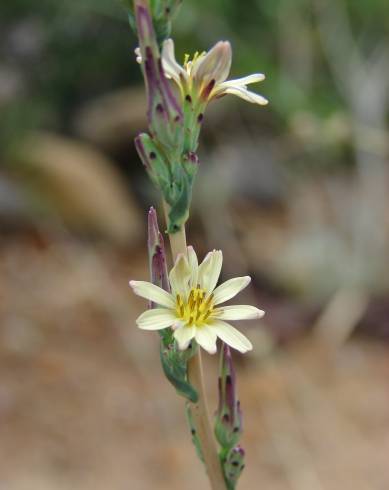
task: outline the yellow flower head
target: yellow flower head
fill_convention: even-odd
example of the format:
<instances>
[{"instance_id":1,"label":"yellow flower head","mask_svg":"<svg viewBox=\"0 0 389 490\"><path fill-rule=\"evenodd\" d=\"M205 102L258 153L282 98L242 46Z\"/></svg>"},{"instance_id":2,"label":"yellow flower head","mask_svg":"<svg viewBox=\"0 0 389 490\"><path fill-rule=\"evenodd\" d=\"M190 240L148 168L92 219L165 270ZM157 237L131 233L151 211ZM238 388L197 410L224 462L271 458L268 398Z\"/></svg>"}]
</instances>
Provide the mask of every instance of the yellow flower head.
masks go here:
<instances>
[{"instance_id":1,"label":"yellow flower head","mask_svg":"<svg viewBox=\"0 0 389 490\"><path fill-rule=\"evenodd\" d=\"M215 353L217 337L227 344L243 353L253 349L250 341L241 333L224 320L260 319L264 314L263 310L248 305L218 306L235 296L251 282L248 276L231 279L216 287L222 267L222 252L214 250L208 254L199 266L197 256L192 247L188 247L187 253L179 256L169 275L170 293L148 282L140 281L130 281L130 285L136 294L151 301L158 306L141 314L136 321L139 328L147 330L157 330L171 327L174 331L174 336L181 350L185 350L193 338L198 344L210 353Z\"/></svg>"}]
</instances>

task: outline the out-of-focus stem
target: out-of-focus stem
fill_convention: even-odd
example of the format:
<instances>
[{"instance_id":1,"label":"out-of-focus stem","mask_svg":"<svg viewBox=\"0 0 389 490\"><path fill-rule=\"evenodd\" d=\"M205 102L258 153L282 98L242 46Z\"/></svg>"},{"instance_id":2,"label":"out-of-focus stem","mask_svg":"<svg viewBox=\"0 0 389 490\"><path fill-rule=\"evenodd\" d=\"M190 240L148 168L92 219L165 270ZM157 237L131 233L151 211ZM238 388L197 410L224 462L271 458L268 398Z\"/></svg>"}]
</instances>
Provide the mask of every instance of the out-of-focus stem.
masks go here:
<instances>
[{"instance_id":1,"label":"out-of-focus stem","mask_svg":"<svg viewBox=\"0 0 389 490\"><path fill-rule=\"evenodd\" d=\"M196 354L189 360L188 367L188 374L189 380L193 387L198 391L199 399L196 404L191 404L192 414L201 446L203 458L211 485L212 490L226 490L226 486L217 452L216 445L210 420L205 391L202 365L201 350L199 347Z\"/></svg>"},{"instance_id":2,"label":"out-of-focus stem","mask_svg":"<svg viewBox=\"0 0 389 490\"><path fill-rule=\"evenodd\" d=\"M188 363L188 378L193 387L197 390L199 397L198 402L190 405L193 419L197 432L200 443L205 466L212 490L226 490L226 485L218 455L217 448L210 419L205 390L204 379L202 365L201 349L199 348L196 355L191 358ZM180 231L173 234L169 234L169 238L174 261L179 253L187 253L185 229L183 225ZM168 218L169 206L164 202L163 204L166 222L168 223Z\"/></svg>"}]
</instances>

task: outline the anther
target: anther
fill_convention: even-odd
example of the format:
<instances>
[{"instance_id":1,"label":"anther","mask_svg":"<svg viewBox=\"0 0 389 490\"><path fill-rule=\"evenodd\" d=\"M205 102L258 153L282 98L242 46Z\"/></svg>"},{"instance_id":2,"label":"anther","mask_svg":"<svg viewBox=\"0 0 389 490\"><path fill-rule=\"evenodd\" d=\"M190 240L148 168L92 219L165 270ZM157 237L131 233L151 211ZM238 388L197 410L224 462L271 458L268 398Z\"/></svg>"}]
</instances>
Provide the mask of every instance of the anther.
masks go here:
<instances>
[{"instance_id":1,"label":"anther","mask_svg":"<svg viewBox=\"0 0 389 490\"><path fill-rule=\"evenodd\" d=\"M211 314L211 310L207 310L207 311L204 316L203 320L206 321L210 315Z\"/></svg>"}]
</instances>

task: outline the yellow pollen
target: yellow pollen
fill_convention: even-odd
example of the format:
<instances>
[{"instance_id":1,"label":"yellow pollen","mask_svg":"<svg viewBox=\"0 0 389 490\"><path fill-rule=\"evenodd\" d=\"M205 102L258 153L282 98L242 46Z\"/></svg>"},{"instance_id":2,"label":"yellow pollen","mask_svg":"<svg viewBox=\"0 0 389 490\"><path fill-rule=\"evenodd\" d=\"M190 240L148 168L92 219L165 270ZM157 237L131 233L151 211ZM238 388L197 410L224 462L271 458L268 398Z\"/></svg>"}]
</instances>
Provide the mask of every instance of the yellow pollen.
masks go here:
<instances>
[{"instance_id":1,"label":"yellow pollen","mask_svg":"<svg viewBox=\"0 0 389 490\"><path fill-rule=\"evenodd\" d=\"M178 293L176 296L176 312L178 317L191 327L193 325L200 326L204 325L212 313L214 308L213 301L213 294L207 297L204 290L199 287L196 287L191 290L185 303L183 299Z\"/></svg>"}]
</instances>

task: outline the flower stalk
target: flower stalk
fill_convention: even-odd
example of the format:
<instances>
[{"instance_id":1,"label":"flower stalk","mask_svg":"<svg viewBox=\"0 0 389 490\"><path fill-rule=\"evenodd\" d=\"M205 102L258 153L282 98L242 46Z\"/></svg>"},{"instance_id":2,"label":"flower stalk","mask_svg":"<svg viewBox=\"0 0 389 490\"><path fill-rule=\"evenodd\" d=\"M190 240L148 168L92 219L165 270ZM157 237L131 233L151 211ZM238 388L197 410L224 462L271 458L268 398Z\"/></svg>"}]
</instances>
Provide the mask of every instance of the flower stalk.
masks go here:
<instances>
[{"instance_id":1,"label":"flower stalk","mask_svg":"<svg viewBox=\"0 0 389 490\"><path fill-rule=\"evenodd\" d=\"M211 490L226 490L226 484L218 454L216 443L213 435L206 395L202 362L201 351L199 348L197 352L188 362L188 379L190 383L198 393L199 397L197 403L190 403L187 408L191 424L192 439L198 441L197 452L201 454L211 486ZM178 233L169 235L173 258L177 258L182 253L186 254L186 246L185 227ZM164 205L167 221L168 219L168 209L165 202Z\"/></svg>"},{"instance_id":2,"label":"flower stalk","mask_svg":"<svg viewBox=\"0 0 389 490\"><path fill-rule=\"evenodd\" d=\"M251 280L248 276L232 278L217 286L224 258L221 250L212 250L200 264L196 252L186 243L185 224L188 219L193 183L199 167L197 153L198 141L206 108L209 103L227 94L236 95L252 103L263 105L267 103L265 98L247 89L247 85L264 79L263 74L254 74L235 80L227 80L231 65L231 44L227 41L220 41L208 52L197 53L191 58L187 55L182 66L175 59L173 40L169 38L172 20L182 0L123 0L128 6L129 21L139 39L139 47L135 50L144 78L148 104L148 132L141 133L135 139L136 149L150 179L162 195L163 208L174 266L168 271L163 236L159 230L156 211L151 207L148 217L148 245L150 282L131 280L130 285L135 294L148 300L150 307L135 320L140 329L158 331L160 336L160 358L164 373L179 395L186 399L186 411L193 442L199 457L205 466L212 490L235 490L238 479L244 467L244 451L238 444L242 429L240 404L237 399L235 375L230 347L244 353L253 348L249 339L228 322L238 320L253 320L261 318L265 312L251 305L222 305L248 286ZM216 354L218 338L222 341L219 383L219 404L213 429L209 414L202 361L202 348L210 354ZM178 88L178 95L171 89L174 82Z\"/></svg>"}]
</instances>

